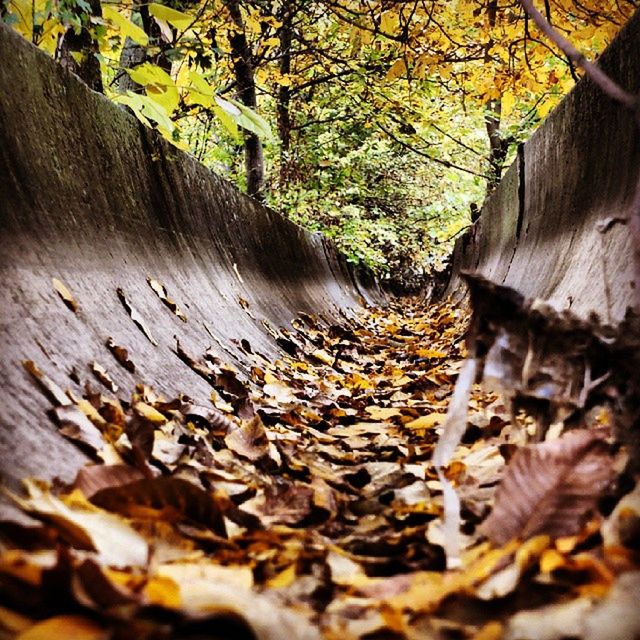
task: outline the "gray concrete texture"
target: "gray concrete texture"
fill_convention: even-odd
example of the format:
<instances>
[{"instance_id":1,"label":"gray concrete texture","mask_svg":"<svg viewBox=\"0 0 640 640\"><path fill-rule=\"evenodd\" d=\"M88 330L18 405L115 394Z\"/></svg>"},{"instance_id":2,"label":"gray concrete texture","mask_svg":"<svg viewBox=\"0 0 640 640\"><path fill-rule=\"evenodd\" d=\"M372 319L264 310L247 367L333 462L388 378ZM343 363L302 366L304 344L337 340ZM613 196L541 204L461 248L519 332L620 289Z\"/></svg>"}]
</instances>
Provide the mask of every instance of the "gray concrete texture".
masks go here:
<instances>
[{"instance_id":1,"label":"gray concrete texture","mask_svg":"<svg viewBox=\"0 0 640 640\"><path fill-rule=\"evenodd\" d=\"M100 389L88 366L94 360L106 368L126 399L137 383L148 383L169 399L182 392L208 405L211 388L175 355L176 336L186 351L200 358L208 347L246 374L249 364L239 342L246 339L253 350L272 357L281 353L271 332L286 327L299 312L324 314L331 322L366 302L380 301L382 296L371 279L353 269L327 241L304 230L237 191L234 187L138 123L134 117L88 88L33 46L0 23L0 265L2 286L0 290L0 462L3 479L12 488L25 476L73 478L86 455L59 434L45 412L51 406L20 363L32 359L51 379L80 396L86 381ZM149 277L161 283L189 320L184 323L167 308L146 282ZM137 370L132 375L116 362L105 346L107 338L128 349ZM118 287L143 318L158 346L148 340L134 323L117 295ZM67 308L54 289L51 278L59 278L69 289L80 307L76 313ZM80 385L68 377L75 369Z\"/></svg>"},{"instance_id":2,"label":"gray concrete texture","mask_svg":"<svg viewBox=\"0 0 640 640\"><path fill-rule=\"evenodd\" d=\"M519 150L518 156L497 188L484 204L480 218L467 235L458 239L453 256L452 278L447 293L460 296L461 273L467 271L479 274L493 282L511 287L528 297L542 299L559 311L569 309L583 320L595 312L604 323L618 324L629 307L634 305L632 242L628 225L614 220L629 218L633 196L640 173L640 133L630 112L605 95L587 79L578 84ZM600 58L599 64L614 80L631 93L640 93L640 10L634 16Z\"/></svg>"}]
</instances>

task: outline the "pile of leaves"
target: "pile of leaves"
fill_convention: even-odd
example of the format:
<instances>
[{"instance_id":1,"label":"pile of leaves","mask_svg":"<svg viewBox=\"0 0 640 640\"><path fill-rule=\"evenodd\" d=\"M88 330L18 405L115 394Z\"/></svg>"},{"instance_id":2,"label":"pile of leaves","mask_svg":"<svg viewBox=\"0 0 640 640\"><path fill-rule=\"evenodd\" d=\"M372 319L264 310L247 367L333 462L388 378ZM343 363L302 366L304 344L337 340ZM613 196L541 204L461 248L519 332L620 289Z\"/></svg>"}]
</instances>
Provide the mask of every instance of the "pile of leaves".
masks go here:
<instances>
[{"instance_id":1,"label":"pile of leaves","mask_svg":"<svg viewBox=\"0 0 640 640\"><path fill-rule=\"evenodd\" d=\"M640 584L640 489L626 469L625 451L612 437L612 414L606 404L590 407L577 429L558 419L536 443L536 420L467 376L468 389L454 391L465 357L466 313L447 304L426 307L417 299L383 309L371 309L339 326L305 314L278 343L289 354L273 362L247 349L253 365L248 379L211 353L189 354L178 343L177 356L212 385L211 401L203 405L188 397L166 398L158 391L141 384L125 399L102 368L93 368L104 389L87 388L83 398L63 389L30 361L24 365L53 403L52 414L61 433L93 456L95 462L81 469L72 485L25 480L26 493L11 497L31 519L2 523L0 556L0 637L26 640L212 638L223 639L418 639L635 638L640 636L636 602ZM435 446L454 429L461 433L445 466L437 469L432 460ZM122 347L110 346L119 363L130 370L132 364ZM460 553L454 565L447 553L454 541Z\"/></svg>"}]
</instances>

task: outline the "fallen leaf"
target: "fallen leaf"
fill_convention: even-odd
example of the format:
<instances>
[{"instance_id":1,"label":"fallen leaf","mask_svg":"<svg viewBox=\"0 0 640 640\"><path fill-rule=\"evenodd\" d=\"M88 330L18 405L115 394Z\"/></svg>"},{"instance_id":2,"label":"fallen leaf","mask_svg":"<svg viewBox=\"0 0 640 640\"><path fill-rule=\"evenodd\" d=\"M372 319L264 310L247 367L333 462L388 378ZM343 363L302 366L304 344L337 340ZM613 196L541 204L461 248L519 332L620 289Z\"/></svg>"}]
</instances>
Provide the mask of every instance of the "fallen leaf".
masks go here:
<instances>
[{"instance_id":1,"label":"fallen leaf","mask_svg":"<svg viewBox=\"0 0 640 640\"><path fill-rule=\"evenodd\" d=\"M594 509L597 501L612 479L612 459L602 433L593 431L581 430L567 433L555 440L525 447L516 452L509 464L497 494L493 510L482 526L482 532L496 544L503 544L513 538L526 539L535 535L546 534L552 537L568 536L578 532Z\"/></svg>"},{"instance_id":2,"label":"fallen leaf","mask_svg":"<svg viewBox=\"0 0 640 640\"><path fill-rule=\"evenodd\" d=\"M69 290L63 282L56 278L52 278L53 285L60 297L68 308L75 313L78 309L78 305L73 296Z\"/></svg>"},{"instance_id":3,"label":"fallen leaf","mask_svg":"<svg viewBox=\"0 0 640 640\"><path fill-rule=\"evenodd\" d=\"M416 430L421 429L430 429L443 423L446 418L446 413L434 412L420 417L405 424L404 427L408 429Z\"/></svg>"},{"instance_id":4,"label":"fallen leaf","mask_svg":"<svg viewBox=\"0 0 640 640\"><path fill-rule=\"evenodd\" d=\"M168 298L166 287L159 282L151 278L147 278L147 282L151 288L165 305L183 322L187 322L187 316L180 310L175 302Z\"/></svg>"},{"instance_id":5,"label":"fallen leaf","mask_svg":"<svg viewBox=\"0 0 640 640\"><path fill-rule=\"evenodd\" d=\"M38 623L18 635L16 640L71 640L108 640L110 633L91 619L77 615L62 615L53 617Z\"/></svg>"},{"instance_id":6,"label":"fallen leaf","mask_svg":"<svg viewBox=\"0 0 640 640\"><path fill-rule=\"evenodd\" d=\"M106 369L101 365L94 360L89 366L91 370L94 374L97 379L110 391L114 393L118 391L118 387L112 379Z\"/></svg>"},{"instance_id":7,"label":"fallen leaf","mask_svg":"<svg viewBox=\"0 0 640 640\"><path fill-rule=\"evenodd\" d=\"M144 478L143 474L136 468L125 465L109 465L102 464L98 465L92 465L81 468L76 477L73 487L79 489L87 498L91 498L94 494L103 489L125 485Z\"/></svg>"},{"instance_id":8,"label":"fallen leaf","mask_svg":"<svg viewBox=\"0 0 640 640\"><path fill-rule=\"evenodd\" d=\"M72 402L65 392L50 378L40 370L36 364L30 360L26 360L21 362L25 370L33 377L49 398L54 404L63 406L72 404Z\"/></svg>"},{"instance_id":9,"label":"fallen leaf","mask_svg":"<svg viewBox=\"0 0 640 640\"><path fill-rule=\"evenodd\" d=\"M155 425L164 425L168 420L165 416L152 406L142 401L139 401L133 404L133 410L142 418Z\"/></svg>"},{"instance_id":10,"label":"fallen leaf","mask_svg":"<svg viewBox=\"0 0 640 640\"><path fill-rule=\"evenodd\" d=\"M222 514L213 496L203 489L184 479L172 477L160 477L152 479L146 479L101 489L92 495L90 499L91 503L108 510L133 517L143 517L177 521L185 519L208 527L218 535L226 537L226 530Z\"/></svg>"},{"instance_id":11,"label":"fallen leaf","mask_svg":"<svg viewBox=\"0 0 640 640\"><path fill-rule=\"evenodd\" d=\"M101 432L76 405L64 405L54 408L52 411L61 433L70 440L76 441L88 446L94 451L98 451L104 446L105 442Z\"/></svg>"},{"instance_id":12,"label":"fallen leaf","mask_svg":"<svg viewBox=\"0 0 640 640\"><path fill-rule=\"evenodd\" d=\"M258 415L250 420L243 420L241 426L236 428L225 437L225 444L234 452L252 461L256 461L269 456L269 443L263 422Z\"/></svg>"},{"instance_id":13,"label":"fallen leaf","mask_svg":"<svg viewBox=\"0 0 640 640\"><path fill-rule=\"evenodd\" d=\"M140 313L135 308L127 298L122 288L118 288L116 292L122 304L134 323L154 346L158 346L158 342L152 335Z\"/></svg>"},{"instance_id":14,"label":"fallen leaf","mask_svg":"<svg viewBox=\"0 0 640 640\"><path fill-rule=\"evenodd\" d=\"M370 406L365 408L365 411L370 415L373 420L387 420L393 417L401 415L401 411L396 408L388 408L377 406Z\"/></svg>"},{"instance_id":15,"label":"fallen leaf","mask_svg":"<svg viewBox=\"0 0 640 640\"><path fill-rule=\"evenodd\" d=\"M52 495L48 489L31 482L25 482L29 494L28 498L12 497L24 510L48 521L60 530L62 536L75 548L93 551L97 553L96 559L102 564L115 567L134 566L146 566L149 552L147 543L130 525L120 518L97 508L77 500L71 507L57 497Z\"/></svg>"},{"instance_id":16,"label":"fallen leaf","mask_svg":"<svg viewBox=\"0 0 640 640\"><path fill-rule=\"evenodd\" d=\"M121 346L116 345L111 337L109 337L106 342L106 346L120 365L131 373L135 373L135 365L129 358L129 353L127 349Z\"/></svg>"}]
</instances>

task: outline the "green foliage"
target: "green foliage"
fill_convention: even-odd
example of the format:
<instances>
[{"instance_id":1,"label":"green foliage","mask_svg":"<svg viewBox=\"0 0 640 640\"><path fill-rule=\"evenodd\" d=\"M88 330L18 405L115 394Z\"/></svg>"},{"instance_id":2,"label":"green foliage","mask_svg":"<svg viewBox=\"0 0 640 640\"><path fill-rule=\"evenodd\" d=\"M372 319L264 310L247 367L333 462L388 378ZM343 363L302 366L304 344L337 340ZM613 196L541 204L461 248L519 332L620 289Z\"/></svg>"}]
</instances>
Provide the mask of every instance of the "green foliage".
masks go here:
<instances>
[{"instance_id":1,"label":"green foliage","mask_svg":"<svg viewBox=\"0 0 640 640\"><path fill-rule=\"evenodd\" d=\"M382 274L408 281L441 264L455 236L470 223L469 204L481 204L492 178L513 156L516 148L573 85L575 72L524 19L520 4L478 0L317 0L301 3L285 0L165 0L148 4L133 0L100 3L96 0L2 0L0 18L53 55L60 56L61 44L70 32L88 34L93 46L71 56L96 56L100 62L105 92L171 141L244 188L247 183L241 145L250 133L262 140L267 170L267 201L297 222L332 237L353 261L363 262ZM554 0L547 4L553 23L590 56L602 50L635 8L633 0ZM239 93L237 70L240 61L258 90L258 108ZM250 52L245 61L232 43L242 34ZM499 136L489 148L486 119L493 120Z\"/></svg>"}]
</instances>

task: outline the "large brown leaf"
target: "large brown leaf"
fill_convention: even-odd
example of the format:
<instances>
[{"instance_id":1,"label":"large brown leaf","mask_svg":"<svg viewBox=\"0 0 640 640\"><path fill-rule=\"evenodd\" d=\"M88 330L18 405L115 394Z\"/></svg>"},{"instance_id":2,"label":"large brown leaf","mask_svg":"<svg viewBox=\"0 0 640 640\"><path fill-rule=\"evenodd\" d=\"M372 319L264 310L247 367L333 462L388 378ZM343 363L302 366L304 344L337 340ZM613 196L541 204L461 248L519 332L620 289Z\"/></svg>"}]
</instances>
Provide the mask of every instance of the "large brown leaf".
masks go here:
<instances>
[{"instance_id":1,"label":"large brown leaf","mask_svg":"<svg viewBox=\"0 0 640 640\"><path fill-rule=\"evenodd\" d=\"M216 501L210 493L186 480L173 477L159 477L159 478L139 480L131 483L103 488L91 496L91 502L107 510L130 516L144 514L148 517L156 517L160 519L181 521L185 519L208 526L217 534L226 537L224 520Z\"/></svg>"},{"instance_id":2,"label":"large brown leaf","mask_svg":"<svg viewBox=\"0 0 640 640\"><path fill-rule=\"evenodd\" d=\"M567 433L556 440L528 446L517 452L513 457L497 492L494 509L480 530L494 543L501 545L516 537L525 539L541 533L556 537L574 534L579 531L591 513L598 499L613 478L612 459L603 435L598 432L582 430Z\"/></svg>"}]
</instances>

